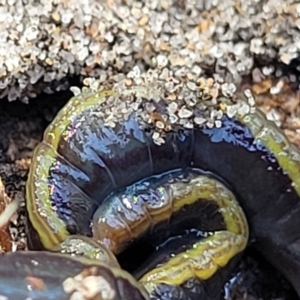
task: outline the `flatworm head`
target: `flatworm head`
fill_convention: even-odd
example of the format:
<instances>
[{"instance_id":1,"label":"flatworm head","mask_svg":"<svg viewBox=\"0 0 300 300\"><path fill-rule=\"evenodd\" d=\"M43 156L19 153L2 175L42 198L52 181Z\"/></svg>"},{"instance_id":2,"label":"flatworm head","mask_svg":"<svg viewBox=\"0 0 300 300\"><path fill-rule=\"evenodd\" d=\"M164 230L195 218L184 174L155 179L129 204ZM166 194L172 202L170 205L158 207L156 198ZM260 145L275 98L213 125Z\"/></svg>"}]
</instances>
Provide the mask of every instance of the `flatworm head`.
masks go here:
<instances>
[{"instance_id":1,"label":"flatworm head","mask_svg":"<svg viewBox=\"0 0 300 300\"><path fill-rule=\"evenodd\" d=\"M177 169L196 168L210 172L221 178L231 190L244 210L249 222L251 238L255 247L274 265L282 271L300 294L300 254L299 250L300 236L298 229L300 224L300 190L299 151L289 144L284 135L259 112L235 95L222 94L220 85L203 86L203 82L197 83L195 91L191 92L184 83L175 91L166 90L160 81L128 86L128 80L124 79L96 90L86 90L73 98L58 115L45 132L44 139L35 151L27 186L27 210L31 224L38 235L43 247L50 248L62 242L71 234L91 235L91 222L95 211L107 196L115 190L126 187L145 178ZM219 90L219 94L211 91Z\"/></svg>"}]
</instances>

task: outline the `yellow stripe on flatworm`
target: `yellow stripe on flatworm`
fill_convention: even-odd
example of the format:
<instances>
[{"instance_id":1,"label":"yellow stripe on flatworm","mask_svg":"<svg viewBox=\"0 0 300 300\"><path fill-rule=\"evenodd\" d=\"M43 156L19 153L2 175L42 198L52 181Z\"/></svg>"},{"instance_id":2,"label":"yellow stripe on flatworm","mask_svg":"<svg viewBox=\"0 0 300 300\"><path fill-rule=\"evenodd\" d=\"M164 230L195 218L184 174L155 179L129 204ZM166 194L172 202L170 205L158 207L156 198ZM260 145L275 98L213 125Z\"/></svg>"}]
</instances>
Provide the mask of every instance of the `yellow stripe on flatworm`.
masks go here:
<instances>
[{"instance_id":1,"label":"yellow stripe on flatworm","mask_svg":"<svg viewBox=\"0 0 300 300\"><path fill-rule=\"evenodd\" d=\"M48 142L56 149L62 136L66 131L72 122L73 122L77 119L79 115L85 111L90 110L104 102L108 97L117 95L121 96L130 95L134 95L138 97L147 97L149 93L146 87L139 86L126 89L121 91L111 90L100 90L97 92L85 87L85 91L74 97L64 106L51 123L46 130L44 134L44 141ZM161 95L161 91L157 90L153 95Z\"/></svg>"},{"instance_id":2,"label":"yellow stripe on flatworm","mask_svg":"<svg viewBox=\"0 0 300 300\"><path fill-rule=\"evenodd\" d=\"M223 216L227 230L237 234L248 235L248 229L246 220L242 210L232 193L221 183L211 178L200 175L193 178L188 182L180 182L180 181L168 184L170 191L171 198L167 204L161 207L149 210L148 211L152 221L155 224L169 219L171 215L181 210L186 205L192 205L196 202L203 200L213 202L219 207L218 212ZM144 222L148 222L149 220L145 218ZM152 225L149 223L147 229ZM140 233L143 230L139 230Z\"/></svg>"},{"instance_id":3,"label":"yellow stripe on flatworm","mask_svg":"<svg viewBox=\"0 0 300 300\"><path fill-rule=\"evenodd\" d=\"M52 248L65 240L69 235L65 223L61 220L56 212L51 205L51 197L48 185L49 173L50 168L56 160L57 154L56 150L61 139L71 123L77 119L80 114L87 110L91 109L105 101L106 97L116 94L114 91L101 91L97 93L90 91L79 95L72 98L67 104L57 115L51 124L49 125L44 134L44 139L42 143L38 145L34 152L32 161L26 186L26 204L30 222L37 232L41 242L46 249Z\"/></svg>"},{"instance_id":4,"label":"yellow stripe on flatworm","mask_svg":"<svg viewBox=\"0 0 300 300\"><path fill-rule=\"evenodd\" d=\"M259 142L267 148L275 157L280 167L286 172L293 184L293 186L298 195L300 196L300 151L297 147L290 143L288 139L284 133L278 128L274 122L267 120L266 116L263 112L256 108L255 113L248 113L243 115L239 114L235 116L240 122L247 126L255 138L255 142ZM224 103L221 105L221 109L226 113L227 113L231 106Z\"/></svg>"},{"instance_id":5,"label":"yellow stripe on flatworm","mask_svg":"<svg viewBox=\"0 0 300 300\"><path fill-rule=\"evenodd\" d=\"M43 142L35 149L26 186L26 203L30 221L39 234L43 246L48 249L53 247L65 240L69 234L63 221L58 216L51 206L49 189L48 186L49 168L56 159L57 154L56 149L58 148L59 142L70 125L77 119L79 115L85 111L90 110L104 102L110 96L116 95L117 92L113 90L104 90L97 92L90 90L86 87L86 91L72 98L57 115L45 131ZM121 94L135 94L141 96L147 96L147 88L138 88L125 90Z\"/></svg>"},{"instance_id":6,"label":"yellow stripe on flatworm","mask_svg":"<svg viewBox=\"0 0 300 300\"><path fill-rule=\"evenodd\" d=\"M300 151L295 146L290 143L284 133L280 131L273 122L268 121L263 113L263 112L257 110L255 114L249 114L243 117L239 118L241 122L247 126L255 137L255 142L259 142L265 146L276 158L279 165L287 174L293 183L293 185L298 195L300 195Z\"/></svg>"},{"instance_id":7,"label":"yellow stripe on flatworm","mask_svg":"<svg viewBox=\"0 0 300 300\"><path fill-rule=\"evenodd\" d=\"M92 110L95 106L99 106L103 102L105 101L107 97L117 94L113 91L106 90L104 91L94 92L90 91L89 93L83 93L70 99L70 100L58 114L47 128L44 134L44 141L50 144L56 149L57 149L59 142L63 135L71 124L76 120L81 113L88 110Z\"/></svg>"},{"instance_id":8,"label":"yellow stripe on flatworm","mask_svg":"<svg viewBox=\"0 0 300 300\"><path fill-rule=\"evenodd\" d=\"M173 202L173 212L177 212L185 205L189 205L201 200L202 199L213 202L219 207L218 211L224 219L226 225L226 229L236 234L240 234L246 237L248 236L248 225L244 214L233 194L221 183L211 178L204 176L198 176L190 180L189 184L178 182L170 185L174 199Z\"/></svg>"},{"instance_id":9,"label":"yellow stripe on flatworm","mask_svg":"<svg viewBox=\"0 0 300 300\"><path fill-rule=\"evenodd\" d=\"M56 160L56 152L52 147L44 143L40 143L35 150L27 182L26 191L26 205L30 221L32 225L38 233L40 240L45 248L48 249L58 244L66 239L69 234L63 221L59 217L53 208L50 201L51 197L48 184L49 182L49 169Z\"/></svg>"},{"instance_id":10,"label":"yellow stripe on flatworm","mask_svg":"<svg viewBox=\"0 0 300 300\"><path fill-rule=\"evenodd\" d=\"M212 232L210 236L201 240L188 250L172 257L163 265L152 270L143 276L140 280L150 294L159 284L180 285L189 279L195 277L201 280L206 280L210 278L217 272L220 267L224 267L229 261L239 253L244 250L247 244L249 234L247 221L245 216L234 196L228 189L216 180L203 176L199 176L192 179L189 184L183 183L182 182L171 184L172 193L174 197L173 207L173 211L178 211L185 205L190 205L202 199L213 202L219 207L218 211L223 217L225 224L226 230L222 231Z\"/></svg>"},{"instance_id":11,"label":"yellow stripe on flatworm","mask_svg":"<svg viewBox=\"0 0 300 300\"><path fill-rule=\"evenodd\" d=\"M227 231L217 231L212 235L197 243L190 249L173 257L164 265L154 269L142 277L140 281L150 294L158 285L163 284L178 286L190 279L196 277L201 280L206 280L212 277L217 272L219 268L226 266L230 260L234 257L246 247L247 241L246 237Z\"/></svg>"}]
</instances>

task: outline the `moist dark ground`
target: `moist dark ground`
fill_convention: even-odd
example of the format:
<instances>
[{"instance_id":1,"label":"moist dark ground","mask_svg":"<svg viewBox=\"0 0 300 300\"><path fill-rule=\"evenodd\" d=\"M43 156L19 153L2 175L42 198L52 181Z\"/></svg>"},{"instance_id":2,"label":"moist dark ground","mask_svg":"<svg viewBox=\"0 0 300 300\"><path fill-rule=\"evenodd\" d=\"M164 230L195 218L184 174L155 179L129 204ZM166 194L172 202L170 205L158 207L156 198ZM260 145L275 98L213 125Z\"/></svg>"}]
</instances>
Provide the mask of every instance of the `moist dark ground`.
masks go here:
<instances>
[{"instance_id":1,"label":"moist dark ground","mask_svg":"<svg viewBox=\"0 0 300 300\"><path fill-rule=\"evenodd\" d=\"M51 95L42 95L35 99L30 101L30 104L24 104L18 101L11 102L5 101L0 101L0 176L4 184L6 193L13 199L20 199L22 204L19 210L18 218L11 226L11 232L19 250L26 250L26 239L24 231L24 198L25 186L28 170L34 147L42 139L43 131L59 110L68 100L72 96L71 92L63 92ZM280 300L296 300L298 298L289 285L277 272L256 253L252 250L248 249L231 280L227 285L225 289L226 293L225 299L240 300ZM256 86L258 96L258 103L262 105L266 112L272 107L277 107L282 115L285 110L279 103L263 91L263 85ZM297 144L299 137L292 128L287 128L286 123L282 122L291 134L291 139ZM288 90L293 96L298 101L298 93L289 89Z\"/></svg>"}]
</instances>

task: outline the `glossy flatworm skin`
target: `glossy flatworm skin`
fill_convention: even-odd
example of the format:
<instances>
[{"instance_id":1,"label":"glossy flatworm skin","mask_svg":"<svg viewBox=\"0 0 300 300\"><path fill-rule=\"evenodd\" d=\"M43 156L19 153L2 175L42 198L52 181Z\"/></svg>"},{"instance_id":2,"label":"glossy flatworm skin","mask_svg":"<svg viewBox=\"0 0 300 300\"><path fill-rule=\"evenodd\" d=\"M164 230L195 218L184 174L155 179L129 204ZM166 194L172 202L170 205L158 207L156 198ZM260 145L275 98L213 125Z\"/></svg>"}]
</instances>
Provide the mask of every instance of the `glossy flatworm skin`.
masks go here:
<instances>
[{"instance_id":1,"label":"glossy flatworm skin","mask_svg":"<svg viewBox=\"0 0 300 300\"><path fill-rule=\"evenodd\" d=\"M184 126L177 122L163 132L163 143L155 141L155 125L141 113L151 104L155 108L156 114L165 115L167 111L167 103L162 94L159 100L148 99L148 91L142 88L120 93L112 90L83 94L72 99L46 130L43 141L35 151L27 186L27 210L30 222L29 241L31 248L36 248L37 236L43 248L50 249L65 241L70 234L92 235L91 223L95 212L107 196L116 190L129 186L145 178L178 169L196 168L213 174L224 181L238 200L246 215L250 230L250 243L285 275L300 296L300 222L300 158L299 151L289 144L284 135L259 112L237 115L233 118L227 117L225 104L221 127L210 127L204 125ZM132 107L118 118L111 112L114 107L123 107Z\"/></svg>"},{"instance_id":2,"label":"glossy flatworm skin","mask_svg":"<svg viewBox=\"0 0 300 300\"><path fill-rule=\"evenodd\" d=\"M142 300L149 299L144 290L137 284L133 278L119 268L110 266L97 261L84 258L73 258L68 255L58 254L54 254L44 251L36 252L33 251L29 252L19 252L1 256L0 281L0 298L10 300L38 299L65 300L85 299L104 300Z\"/></svg>"},{"instance_id":3,"label":"glossy flatworm skin","mask_svg":"<svg viewBox=\"0 0 300 300\"><path fill-rule=\"evenodd\" d=\"M193 168L188 168L184 170L176 170L148 178L113 193L103 201L95 213L93 221L93 235L97 240L102 241L106 248L116 254L121 253L132 243L142 237L153 244L164 244L160 248L164 250L164 257L159 258L156 252L143 272L140 266L140 276L136 276L145 287L153 299L165 299L172 289L172 299L190 299L199 298L199 291L203 289L202 283L215 276L220 277L219 272L221 268L227 266L225 270L229 272L228 263L246 247L248 239L248 227L246 219L235 197L221 182L207 174ZM170 236L174 241L175 237L179 240L185 239L185 249L178 250L170 241L165 242ZM211 299L217 299L221 289L219 291L206 289L206 298ZM199 230L206 232L207 236L199 238ZM166 253L166 244L172 252ZM222 283L221 277L218 284Z\"/></svg>"}]
</instances>

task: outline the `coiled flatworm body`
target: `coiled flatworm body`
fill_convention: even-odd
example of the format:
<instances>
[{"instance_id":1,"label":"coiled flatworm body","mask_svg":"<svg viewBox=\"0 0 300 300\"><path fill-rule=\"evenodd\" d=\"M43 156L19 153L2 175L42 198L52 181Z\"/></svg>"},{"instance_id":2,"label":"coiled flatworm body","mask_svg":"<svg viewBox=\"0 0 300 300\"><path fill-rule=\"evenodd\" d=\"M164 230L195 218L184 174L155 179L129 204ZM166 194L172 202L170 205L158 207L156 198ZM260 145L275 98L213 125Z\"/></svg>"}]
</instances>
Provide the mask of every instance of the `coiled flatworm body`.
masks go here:
<instances>
[{"instance_id":1,"label":"coiled flatworm body","mask_svg":"<svg viewBox=\"0 0 300 300\"><path fill-rule=\"evenodd\" d=\"M300 294L300 202L300 158L299 151L288 143L284 135L258 111L254 111L248 104L236 98L223 96L216 99L199 84L196 92L192 93L183 87L176 91L177 98L170 97L175 93L161 89L158 82L156 88L146 85L126 86L114 85L94 91L86 90L72 99L58 115L45 132L44 139L35 151L27 186L27 209L29 220L29 239L31 248L41 248L70 253L77 247L69 239L74 235L92 237L96 240L82 238L82 252L86 255L88 246L96 249L92 261L100 260L103 267L118 263L112 258L138 243L150 243L155 251L146 264L135 269L131 275L115 266L116 270L105 282L115 292L113 296L94 299L128 299L119 297L121 289L116 287L120 273L132 286L132 299L152 298L157 299L199 299L200 295L206 299L217 299L216 287L209 289L209 281L218 282L217 286L221 287L235 262L248 244L248 225L250 234L250 243L272 264L282 272ZM209 109L209 101L215 109Z\"/></svg>"}]
</instances>

